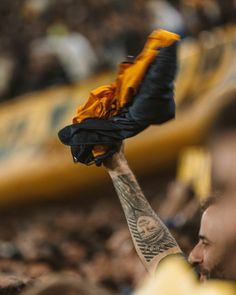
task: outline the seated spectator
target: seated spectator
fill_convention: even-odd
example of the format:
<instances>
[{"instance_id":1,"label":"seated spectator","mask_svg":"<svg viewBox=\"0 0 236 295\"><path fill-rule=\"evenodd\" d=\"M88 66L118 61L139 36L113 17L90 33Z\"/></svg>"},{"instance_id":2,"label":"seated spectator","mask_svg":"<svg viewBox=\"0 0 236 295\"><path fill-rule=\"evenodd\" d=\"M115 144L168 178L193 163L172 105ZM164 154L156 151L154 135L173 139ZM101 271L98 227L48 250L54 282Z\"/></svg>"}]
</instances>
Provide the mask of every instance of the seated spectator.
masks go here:
<instances>
[{"instance_id":1,"label":"seated spectator","mask_svg":"<svg viewBox=\"0 0 236 295\"><path fill-rule=\"evenodd\" d=\"M150 1L150 0L147 3L147 7L149 12L151 16L151 27L154 29L159 27L179 34L184 36L185 32L185 26L183 17L179 11L168 1L158 0L159 1L154 0Z\"/></svg>"},{"instance_id":2,"label":"seated spectator","mask_svg":"<svg viewBox=\"0 0 236 295\"><path fill-rule=\"evenodd\" d=\"M66 26L59 23L51 26L48 31L49 33L47 37L41 40L38 40L37 43L42 45L44 48L47 47L48 51L55 54L57 56L71 80L75 82L81 80L85 79L92 75L95 69L98 62L96 55L89 41L86 37L81 34L77 32L69 32L66 27Z\"/></svg>"}]
</instances>

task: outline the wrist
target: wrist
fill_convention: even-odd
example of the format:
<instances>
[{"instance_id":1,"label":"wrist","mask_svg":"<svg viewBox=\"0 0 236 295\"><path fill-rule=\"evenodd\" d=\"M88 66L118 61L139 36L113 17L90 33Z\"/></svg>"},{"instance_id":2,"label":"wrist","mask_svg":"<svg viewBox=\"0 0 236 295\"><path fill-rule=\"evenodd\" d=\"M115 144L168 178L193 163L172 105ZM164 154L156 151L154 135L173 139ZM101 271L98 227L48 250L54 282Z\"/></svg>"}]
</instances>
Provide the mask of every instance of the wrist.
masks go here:
<instances>
[{"instance_id":1,"label":"wrist","mask_svg":"<svg viewBox=\"0 0 236 295\"><path fill-rule=\"evenodd\" d=\"M109 159L105 162L104 161L104 165L107 170L109 174L120 174L125 171L127 170L128 164L128 163L124 155L120 154L115 154L114 156Z\"/></svg>"}]
</instances>

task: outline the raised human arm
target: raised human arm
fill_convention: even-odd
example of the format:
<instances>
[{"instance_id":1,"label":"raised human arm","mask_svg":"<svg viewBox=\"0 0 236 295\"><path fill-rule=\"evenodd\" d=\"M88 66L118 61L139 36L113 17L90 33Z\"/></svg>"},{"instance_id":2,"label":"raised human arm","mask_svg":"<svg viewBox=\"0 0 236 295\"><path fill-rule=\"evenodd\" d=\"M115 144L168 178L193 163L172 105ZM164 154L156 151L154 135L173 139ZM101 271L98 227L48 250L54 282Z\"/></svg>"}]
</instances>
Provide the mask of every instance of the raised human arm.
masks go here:
<instances>
[{"instance_id":1,"label":"raised human arm","mask_svg":"<svg viewBox=\"0 0 236 295\"><path fill-rule=\"evenodd\" d=\"M152 272L156 267L162 258L166 257L167 255L181 253L181 251L176 241L171 234L168 229L153 210L143 193L121 150L111 158L104 163L105 166L112 180L124 211L134 245L139 256L148 271Z\"/></svg>"}]
</instances>

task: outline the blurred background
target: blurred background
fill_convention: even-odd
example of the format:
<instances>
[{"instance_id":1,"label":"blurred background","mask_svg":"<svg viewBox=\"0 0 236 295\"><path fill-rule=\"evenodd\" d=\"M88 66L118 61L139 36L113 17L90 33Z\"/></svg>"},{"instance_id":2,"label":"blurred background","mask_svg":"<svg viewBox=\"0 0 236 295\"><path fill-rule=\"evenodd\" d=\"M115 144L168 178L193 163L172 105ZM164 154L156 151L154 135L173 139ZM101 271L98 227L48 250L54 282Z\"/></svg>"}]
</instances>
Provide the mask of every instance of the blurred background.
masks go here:
<instances>
[{"instance_id":1,"label":"blurred background","mask_svg":"<svg viewBox=\"0 0 236 295\"><path fill-rule=\"evenodd\" d=\"M127 56L136 56L141 50L149 33L155 28L163 28L180 34L182 38L179 48L179 68L176 84L177 119L162 126L153 126L126 142L126 152L130 163L152 205L171 229L184 251L188 253L197 238L200 214L199 203L210 193L210 158L204 145L208 128L223 103L222 98L236 83L236 29L235 25L236 5L234 0L56 0L0 0L0 207L1 212L0 233L0 268L2 285L10 284L9 275L26 282L46 274L68 271L108 289L113 294L130 294L145 271L134 250L122 211L111 183L103 168L74 165L68 148L62 146L57 137L58 130L70 123L77 107L85 101L93 88L114 81L117 67Z\"/></svg>"}]
</instances>

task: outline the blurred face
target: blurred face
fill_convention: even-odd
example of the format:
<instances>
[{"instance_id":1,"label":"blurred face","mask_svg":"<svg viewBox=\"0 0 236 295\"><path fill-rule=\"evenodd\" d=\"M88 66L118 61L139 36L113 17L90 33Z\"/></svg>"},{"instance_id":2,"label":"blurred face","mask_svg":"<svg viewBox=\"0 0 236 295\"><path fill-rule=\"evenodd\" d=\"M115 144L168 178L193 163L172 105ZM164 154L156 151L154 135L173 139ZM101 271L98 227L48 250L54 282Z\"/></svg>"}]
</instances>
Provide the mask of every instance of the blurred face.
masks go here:
<instances>
[{"instance_id":1,"label":"blurred face","mask_svg":"<svg viewBox=\"0 0 236 295\"><path fill-rule=\"evenodd\" d=\"M229 201L210 206L203 214L199 233L199 241L192 251L189 256L189 261L199 272L201 281L208 279L220 279L236 281L236 220L235 215L236 201Z\"/></svg>"},{"instance_id":2,"label":"blurred face","mask_svg":"<svg viewBox=\"0 0 236 295\"><path fill-rule=\"evenodd\" d=\"M210 147L212 158L212 172L213 190L217 192L220 196L225 197L232 197L236 198L236 132L231 132L221 136L213 140Z\"/></svg>"}]
</instances>

